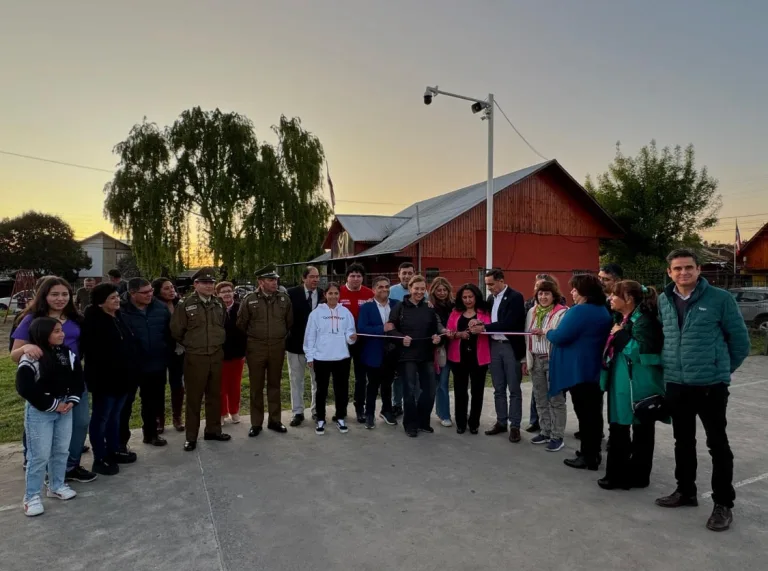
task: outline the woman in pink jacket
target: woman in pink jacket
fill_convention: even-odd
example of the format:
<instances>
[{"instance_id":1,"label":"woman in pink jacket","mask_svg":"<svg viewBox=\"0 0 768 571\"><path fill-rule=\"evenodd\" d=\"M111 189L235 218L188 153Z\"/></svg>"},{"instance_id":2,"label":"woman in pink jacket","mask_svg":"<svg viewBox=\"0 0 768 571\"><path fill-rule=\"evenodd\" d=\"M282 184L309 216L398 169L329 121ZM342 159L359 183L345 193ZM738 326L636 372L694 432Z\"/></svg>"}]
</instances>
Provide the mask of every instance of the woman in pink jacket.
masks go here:
<instances>
[{"instance_id":1,"label":"woman in pink jacket","mask_svg":"<svg viewBox=\"0 0 768 571\"><path fill-rule=\"evenodd\" d=\"M454 376L455 408L455 419L458 433L463 434L468 426L471 434L477 434L481 415L486 375L491 358L488 335L477 335L469 333L469 323L476 319L487 324L491 324L491 316L479 288L472 284L464 284L456 294L455 306L448 320L446 335L449 339L447 358ZM471 393L471 406L468 418L467 413L469 401L468 387Z\"/></svg>"}]
</instances>

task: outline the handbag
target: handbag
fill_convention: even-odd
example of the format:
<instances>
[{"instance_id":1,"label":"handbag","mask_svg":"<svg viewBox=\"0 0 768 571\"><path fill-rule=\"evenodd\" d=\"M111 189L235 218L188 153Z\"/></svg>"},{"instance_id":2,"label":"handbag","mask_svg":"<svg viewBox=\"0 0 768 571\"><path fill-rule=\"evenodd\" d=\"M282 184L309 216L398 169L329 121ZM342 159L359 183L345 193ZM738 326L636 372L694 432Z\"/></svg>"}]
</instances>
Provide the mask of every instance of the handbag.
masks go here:
<instances>
[{"instance_id":1,"label":"handbag","mask_svg":"<svg viewBox=\"0 0 768 571\"><path fill-rule=\"evenodd\" d=\"M447 362L447 354L445 346L439 346L435 351L435 361L438 367L442 368L446 366Z\"/></svg>"},{"instance_id":2,"label":"handbag","mask_svg":"<svg viewBox=\"0 0 768 571\"><path fill-rule=\"evenodd\" d=\"M632 361L625 355L627 363L629 375L630 396L633 412L636 418L642 423L652 423L658 421L662 421L666 416L665 396L657 394L649 396L638 401L634 401L633 386Z\"/></svg>"}]
</instances>

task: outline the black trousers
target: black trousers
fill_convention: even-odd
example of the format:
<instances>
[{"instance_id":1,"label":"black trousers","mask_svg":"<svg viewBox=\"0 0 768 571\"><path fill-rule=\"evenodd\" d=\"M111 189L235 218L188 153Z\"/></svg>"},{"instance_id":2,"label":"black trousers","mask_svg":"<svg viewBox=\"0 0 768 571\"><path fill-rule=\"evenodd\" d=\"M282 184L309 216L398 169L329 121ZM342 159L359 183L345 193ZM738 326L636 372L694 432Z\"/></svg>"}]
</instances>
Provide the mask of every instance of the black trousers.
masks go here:
<instances>
[{"instance_id":1,"label":"black trousers","mask_svg":"<svg viewBox=\"0 0 768 571\"><path fill-rule=\"evenodd\" d=\"M380 367L376 368L370 367L366 368L367 379L365 415L375 415L376 409L376 400L379 389L381 393L382 405L381 412L392 412L392 387L395 371L393 367L385 363Z\"/></svg>"},{"instance_id":2,"label":"black trousers","mask_svg":"<svg viewBox=\"0 0 768 571\"><path fill-rule=\"evenodd\" d=\"M347 410L349 399L350 358L338 361L314 361L313 365L317 387L316 398L316 412L318 420L326 420L326 405L331 377L333 378L333 386L337 419L345 419L347 415Z\"/></svg>"},{"instance_id":3,"label":"black trousers","mask_svg":"<svg viewBox=\"0 0 768 571\"><path fill-rule=\"evenodd\" d=\"M400 362L398 366L398 373L403 383L403 404L404 408L403 425L406 431L429 427L431 412L434 405L436 390L436 379L433 361L412 361Z\"/></svg>"},{"instance_id":4,"label":"black trousers","mask_svg":"<svg viewBox=\"0 0 768 571\"><path fill-rule=\"evenodd\" d=\"M451 362L450 366L454 376L454 401L455 419L457 427L464 429L468 427L476 430L480 424L484 394L485 381L488 368L487 364L482 366L476 364L457 363ZM468 389L471 396L471 407L469 403ZM469 406L469 415L467 414Z\"/></svg>"},{"instance_id":5,"label":"black trousers","mask_svg":"<svg viewBox=\"0 0 768 571\"><path fill-rule=\"evenodd\" d=\"M166 377L166 372L164 371L149 373L140 373L138 387L130 390L125 403L122 409L120 423L120 437L122 448L126 447L130 439L130 422L133 404L138 390L141 401L142 432L145 439L157 437L157 418L163 414L165 404L164 400Z\"/></svg>"},{"instance_id":6,"label":"black trousers","mask_svg":"<svg viewBox=\"0 0 768 571\"><path fill-rule=\"evenodd\" d=\"M606 478L619 483L641 487L645 487L649 485L653 462L653 456L655 444L655 423L624 425L610 423L606 471Z\"/></svg>"},{"instance_id":7,"label":"black trousers","mask_svg":"<svg viewBox=\"0 0 768 571\"><path fill-rule=\"evenodd\" d=\"M603 415L603 394L598 383L582 383L570 388L574 410L578 418L581 441L581 454L588 463L598 463L598 456L601 450L601 443L604 426Z\"/></svg>"},{"instance_id":8,"label":"black trousers","mask_svg":"<svg viewBox=\"0 0 768 571\"><path fill-rule=\"evenodd\" d=\"M361 357L364 343L356 343L349 346L349 349L354 370L355 381L354 394L354 406L357 414L363 414L366 401L366 395L367 387L366 376L367 368L363 363Z\"/></svg>"},{"instance_id":9,"label":"black trousers","mask_svg":"<svg viewBox=\"0 0 768 571\"><path fill-rule=\"evenodd\" d=\"M696 415L700 418L706 433L706 442L712 461L712 496L714 503L732 507L735 499L735 491L733 487L733 454L730 447L726 431L727 422L726 413L729 391L728 386L723 383L706 386L693 386L667 383L666 401L672 416L675 451L677 491L686 496L695 496L697 492L696 482L697 466L696 443Z\"/></svg>"}]
</instances>

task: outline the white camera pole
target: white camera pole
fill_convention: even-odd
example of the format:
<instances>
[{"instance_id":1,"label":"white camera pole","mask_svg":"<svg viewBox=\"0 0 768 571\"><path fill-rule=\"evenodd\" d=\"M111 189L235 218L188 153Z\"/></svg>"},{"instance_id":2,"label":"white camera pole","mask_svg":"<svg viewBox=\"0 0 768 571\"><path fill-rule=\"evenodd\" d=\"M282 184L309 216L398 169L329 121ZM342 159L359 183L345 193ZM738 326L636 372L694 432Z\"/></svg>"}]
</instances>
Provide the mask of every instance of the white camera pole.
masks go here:
<instances>
[{"instance_id":1,"label":"white camera pole","mask_svg":"<svg viewBox=\"0 0 768 571\"><path fill-rule=\"evenodd\" d=\"M482 120L488 120L488 155L486 201L487 206L486 219L486 251L485 270L493 269L493 178L494 118L494 95L490 92L486 101L440 90L436 87L426 87L425 98L425 104L429 105L433 96L442 95L474 102L472 110L475 114L484 109Z\"/></svg>"}]
</instances>

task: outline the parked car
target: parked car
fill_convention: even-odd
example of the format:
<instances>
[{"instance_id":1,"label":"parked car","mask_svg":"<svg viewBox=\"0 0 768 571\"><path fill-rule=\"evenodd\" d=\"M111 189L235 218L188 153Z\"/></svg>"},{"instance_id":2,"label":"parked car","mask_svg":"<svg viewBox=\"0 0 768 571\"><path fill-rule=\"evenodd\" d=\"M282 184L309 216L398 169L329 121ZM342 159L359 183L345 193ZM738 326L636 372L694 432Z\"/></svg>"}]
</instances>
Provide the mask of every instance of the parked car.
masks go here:
<instances>
[{"instance_id":1,"label":"parked car","mask_svg":"<svg viewBox=\"0 0 768 571\"><path fill-rule=\"evenodd\" d=\"M20 313L33 298L34 296L34 292L30 290L18 292L11 297L0 298L0 312L4 313L7 311L12 314Z\"/></svg>"},{"instance_id":2,"label":"parked car","mask_svg":"<svg viewBox=\"0 0 768 571\"><path fill-rule=\"evenodd\" d=\"M748 327L768 332L768 287L744 287L729 290L739 305L741 312Z\"/></svg>"}]
</instances>

